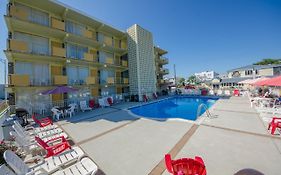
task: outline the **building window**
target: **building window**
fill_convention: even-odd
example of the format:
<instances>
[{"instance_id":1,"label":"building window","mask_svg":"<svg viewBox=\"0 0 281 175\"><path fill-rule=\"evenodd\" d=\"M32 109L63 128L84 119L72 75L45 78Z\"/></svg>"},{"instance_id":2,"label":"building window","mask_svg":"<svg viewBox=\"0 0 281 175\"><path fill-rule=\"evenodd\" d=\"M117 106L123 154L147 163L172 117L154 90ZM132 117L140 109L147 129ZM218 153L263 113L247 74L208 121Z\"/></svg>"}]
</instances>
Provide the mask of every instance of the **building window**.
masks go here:
<instances>
[{"instance_id":1,"label":"building window","mask_svg":"<svg viewBox=\"0 0 281 175\"><path fill-rule=\"evenodd\" d=\"M66 23L66 30L67 32L82 36L84 31L86 28L85 26L72 22L67 20Z\"/></svg>"},{"instance_id":2,"label":"building window","mask_svg":"<svg viewBox=\"0 0 281 175\"><path fill-rule=\"evenodd\" d=\"M86 67L70 66L69 65L66 69L67 74L68 78L68 83L73 85L76 84L84 84L89 74L89 69Z\"/></svg>"},{"instance_id":3,"label":"building window","mask_svg":"<svg viewBox=\"0 0 281 175\"><path fill-rule=\"evenodd\" d=\"M84 53L87 53L88 52L88 48L86 47L81 46L73 44L67 43L67 57L70 58L83 59L84 57Z\"/></svg>"}]
</instances>

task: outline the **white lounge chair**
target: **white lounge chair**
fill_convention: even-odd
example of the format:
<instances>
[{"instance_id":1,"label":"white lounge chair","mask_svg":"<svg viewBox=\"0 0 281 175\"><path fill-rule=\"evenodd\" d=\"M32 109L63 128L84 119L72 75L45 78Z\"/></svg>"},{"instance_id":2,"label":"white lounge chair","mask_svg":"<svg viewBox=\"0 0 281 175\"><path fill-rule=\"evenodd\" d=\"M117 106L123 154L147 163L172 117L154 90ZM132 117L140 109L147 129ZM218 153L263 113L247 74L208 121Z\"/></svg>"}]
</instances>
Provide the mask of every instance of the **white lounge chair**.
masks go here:
<instances>
[{"instance_id":1,"label":"white lounge chair","mask_svg":"<svg viewBox=\"0 0 281 175\"><path fill-rule=\"evenodd\" d=\"M31 128L32 129L27 128L27 130L20 125L18 121L14 121L14 123L16 130L18 130L22 133L26 133L28 135L35 135L41 138L44 138L52 135L59 134L63 132L62 129L58 128L55 128L51 130L35 132L39 130L34 130Z\"/></svg>"},{"instance_id":2,"label":"white lounge chair","mask_svg":"<svg viewBox=\"0 0 281 175\"><path fill-rule=\"evenodd\" d=\"M14 124L12 127L16 132L19 136L23 137L24 139L28 141L32 141L34 140L34 136L32 136L26 133L27 132L22 132L22 130L18 129ZM69 136L66 133L62 132L61 133L57 133L52 135L40 135L42 136L42 140L47 141L53 138L58 138L56 137L64 136L66 138Z\"/></svg>"},{"instance_id":3,"label":"white lounge chair","mask_svg":"<svg viewBox=\"0 0 281 175\"><path fill-rule=\"evenodd\" d=\"M80 108L82 112L84 112L88 110L92 110L92 108L91 108L87 105L86 101L80 101Z\"/></svg>"},{"instance_id":4,"label":"white lounge chair","mask_svg":"<svg viewBox=\"0 0 281 175\"><path fill-rule=\"evenodd\" d=\"M90 159L88 157L84 157L78 162L64 169L58 171L53 174L54 175L74 175L72 174L79 175L93 175L97 172L98 168L96 164Z\"/></svg>"},{"instance_id":5,"label":"white lounge chair","mask_svg":"<svg viewBox=\"0 0 281 175\"><path fill-rule=\"evenodd\" d=\"M14 172L5 165L4 164L0 166L0 175L16 175Z\"/></svg>"},{"instance_id":6,"label":"white lounge chair","mask_svg":"<svg viewBox=\"0 0 281 175\"><path fill-rule=\"evenodd\" d=\"M8 164L16 173L21 175L24 174L31 174L37 172L45 173L47 174L51 174L60 169L61 167L62 166L77 162L79 163L79 160L82 160L83 155L84 157L84 152L78 147L71 147L73 148L69 150L62 153L58 155L54 156L44 159L40 156L36 156L29 160L24 161L18 157L15 153L9 150L5 151L4 154L4 158L5 160ZM41 161L35 165L31 165L31 166L28 165L24 162L29 162L34 159L38 159Z\"/></svg>"},{"instance_id":7,"label":"white lounge chair","mask_svg":"<svg viewBox=\"0 0 281 175\"><path fill-rule=\"evenodd\" d=\"M223 91L219 89L217 92L217 95L222 96L223 95Z\"/></svg>"},{"instance_id":8,"label":"white lounge chair","mask_svg":"<svg viewBox=\"0 0 281 175\"><path fill-rule=\"evenodd\" d=\"M15 139L15 142L18 147L20 151L24 152L26 154L30 154L34 155L34 153L35 153L42 149L39 147L35 141L31 142L18 135L15 131L10 131L10 135Z\"/></svg>"}]
</instances>

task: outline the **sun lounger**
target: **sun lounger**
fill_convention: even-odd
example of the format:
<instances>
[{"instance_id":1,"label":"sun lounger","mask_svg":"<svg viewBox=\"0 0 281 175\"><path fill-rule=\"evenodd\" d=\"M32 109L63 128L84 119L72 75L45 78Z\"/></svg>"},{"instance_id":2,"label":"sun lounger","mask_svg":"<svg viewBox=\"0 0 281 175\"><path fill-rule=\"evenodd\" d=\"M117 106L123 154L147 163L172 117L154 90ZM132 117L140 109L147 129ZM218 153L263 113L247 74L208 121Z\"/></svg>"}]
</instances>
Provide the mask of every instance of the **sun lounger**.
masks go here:
<instances>
[{"instance_id":1,"label":"sun lounger","mask_svg":"<svg viewBox=\"0 0 281 175\"><path fill-rule=\"evenodd\" d=\"M92 110L92 108L91 108L87 105L86 101L80 101L80 108L82 111L83 112L87 111L88 110Z\"/></svg>"},{"instance_id":2,"label":"sun lounger","mask_svg":"<svg viewBox=\"0 0 281 175\"><path fill-rule=\"evenodd\" d=\"M35 137L35 139L40 146L47 152L45 158L56 155L61 153L68 149L72 148L71 147L69 143L64 137L60 137L49 140L45 142L41 139L39 137Z\"/></svg>"},{"instance_id":3,"label":"sun lounger","mask_svg":"<svg viewBox=\"0 0 281 175\"><path fill-rule=\"evenodd\" d=\"M41 127L45 127L46 126L54 124L53 123L53 122L50 118L46 117L41 119L37 119L34 113L32 116L32 118L34 121L35 122Z\"/></svg>"},{"instance_id":4,"label":"sun lounger","mask_svg":"<svg viewBox=\"0 0 281 175\"><path fill-rule=\"evenodd\" d=\"M16 175L14 172L5 165L4 164L0 166L0 175Z\"/></svg>"},{"instance_id":5,"label":"sun lounger","mask_svg":"<svg viewBox=\"0 0 281 175\"><path fill-rule=\"evenodd\" d=\"M25 140L29 140L30 141L34 140L34 136L32 136L26 133L27 132L22 132L22 130L18 129L14 124L12 127L16 132L19 136L23 137ZM62 132L61 133L57 133L52 135L47 135L41 138L45 141L49 141L48 140L58 137L63 136L66 138L69 136L66 133Z\"/></svg>"},{"instance_id":6,"label":"sun lounger","mask_svg":"<svg viewBox=\"0 0 281 175\"><path fill-rule=\"evenodd\" d=\"M51 130L43 131L39 132L41 131L38 132L38 130L35 130L31 128L32 129L27 128L27 130L21 126L18 122L19 121L14 121L14 123L16 130L20 131L22 133L26 133L28 135L36 135L41 138L44 138L52 135L59 134L63 132L62 129L58 128L55 128Z\"/></svg>"},{"instance_id":7,"label":"sun lounger","mask_svg":"<svg viewBox=\"0 0 281 175\"><path fill-rule=\"evenodd\" d=\"M49 174L53 173L61 168L61 166L67 165L71 163L79 162L84 155L83 151L78 147L73 147L72 149L64 152L58 155L44 159L40 156L36 156L29 160L24 161L18 157L15 153L9 150L5 151L4 154L4 158L8 165L18 174L31 174L37 172L45 173ZM36 164L34 165L28 165L25 163L37 159L41 160Z\"/></svg>"},{"instance_id":8,"label":"sun lounger","mask_svg":"<svg viewBox=\"0 0 281 175\"><path fill-rule=\"evenodd\" d=\"M72 174L79 175L93 175L97 172L98 168L96 164L90 159L88 157L84 157L78 162L71 166L64 169L58 171L53 174L54 175L74 175Z\"/></svg>"},{"instance_id":9,"label":"sun lounger","mask_svg":"<svg viewBox=\"0 0 281 175\"><path fill-rule=\"evenodd\" d=\"M268 126L268 130L272 129L271 130L271 133L273 136L277 128L281 128L281 118L273 117L271 122L270 122Z\"/></svg>"},{"instance_id":10,"label":"sun lounger","mask_svg":"<svg viewBox=\"0 0 281 175\"><path fill-rule=\"evenodd\" d=\"M37 144L37 143L29 141L24 138L20 136L14 131L10 131L10 135L14 138L17 145L20 150L21 151L25 153L26 154L32 154L32 155L39 150L40 150L40 149Z\"/></svg>"}]
</instances>

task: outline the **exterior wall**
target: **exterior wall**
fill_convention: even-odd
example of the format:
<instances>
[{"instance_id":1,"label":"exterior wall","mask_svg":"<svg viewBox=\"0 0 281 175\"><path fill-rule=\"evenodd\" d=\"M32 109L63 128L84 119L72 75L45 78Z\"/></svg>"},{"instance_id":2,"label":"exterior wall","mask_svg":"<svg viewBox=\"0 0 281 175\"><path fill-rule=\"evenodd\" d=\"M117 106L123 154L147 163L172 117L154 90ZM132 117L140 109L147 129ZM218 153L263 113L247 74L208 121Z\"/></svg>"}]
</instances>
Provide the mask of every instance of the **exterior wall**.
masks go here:
<instances>
[{"instance_id":1,"label":"exterior wall","mask_svg":"<svg viewBox=\"0 0 281 175\"><path fill-rule=\"evenodd\" d=\"M259 70L259 75L262 76L273 76L273 68L269 68L267 69L263 69Z\"/></svg>"},{"instance_id":2,"label":"exterior wall","mask_svg":"<svg viewBox=\"0 0 281 175\"><path fill-rule=\"evenodd\" d=\"M210 80L214 79L218 74L213 71L206 71L202 72L193 74L199 79L203 81Z\"/></svg>"},{"instance_id":3,"label":"exterior wall","mask_svg":"<svg viewBox=\"0 0 281 175\"><path fill-rule=\"evenodd\" d=\"M137 25L134 25L127 30L129 36L128 39L129 48L128 49L129 64L130 86L130 94L138 94L141 101L143 93L150 95L154 92L156 92L156 74L155 76L156 68L154 56L153 41L152 34L148 31L144 29Z\"/></svg>"},{"instance_id":4,"label":"exterior wall","mask_svg":"<svg viewBox=\"0 0 281 175\"><path fill-rule=\"evenodd\" d=\"M82 96L93 97L101 96L101 92L108 90L109 94L114 93L117 88L120 94L124 88L128 89L128 75L121 77L123 71L128 71L128 60L126 56L127 48L127 40L126 33L116 29L95 19L91 18L69 7L65 7L53 1L28 1L14 0L7 3L7 13L4 17L9 31L7 46L5 53L12 71L9 71L9 86L7 90L11 95L15 97L15 102L20 101L31 100L27 97L35 90L39 92L60 85L71 85L80 90L76 95L67 94L69 98ZM101 79L99 72L103 70L114 72L103 78L108 80L104 85L98 81ZM17 73L15 73L17 63L22 63L31 64L25 69L21 64L22 69ZM40 76L37 72L41 71L39 64L44 64L47 71ZM76 67L78 73L72 73L76 71L68 71L69 67ZM39 18L35 16L38 14L45 17ZM36 100L41 100L36 98L33 102L36 103ZM66 13L61 13L64 9ZM74 25L69 25L70 21ZM41 44L36 44L39 40ZM73 45L72 49L68 45ZM115 72L119 72L118 77ZM99 27L99 31L95 30ZM83 49L83 53L79 52ZM108 86L112 88L104 88ZM76 11L74 16L73 11ZM85 70L80 71L81 68Z\"/></svg>"}]
</instances>

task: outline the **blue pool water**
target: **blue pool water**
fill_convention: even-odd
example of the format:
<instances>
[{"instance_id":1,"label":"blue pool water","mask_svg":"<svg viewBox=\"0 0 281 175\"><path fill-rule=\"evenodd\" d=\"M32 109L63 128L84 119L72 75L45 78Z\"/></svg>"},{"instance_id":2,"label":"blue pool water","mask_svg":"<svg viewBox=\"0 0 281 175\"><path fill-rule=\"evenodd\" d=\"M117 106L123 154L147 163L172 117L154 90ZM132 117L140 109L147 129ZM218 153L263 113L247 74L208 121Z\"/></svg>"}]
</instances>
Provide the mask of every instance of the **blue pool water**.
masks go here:
<instances>
[{"instance_id":1,"label":"blue pool water","mask_svg":"<svg viewBox=\"0 0 281 175\"><path fill-rule=\"evenodd\" d=\"M141 116L152 118L164 118L162 119L171 118L179 118L191 120L196 120L197 114L197 110L200 104L204 104L209 108L215 103L218 98L195 97L194 97L172 97L174 98L169 98L161 101L145 105L137 107L130 108L130 111L135 114ZM200 114L200 115L204 113L205 109L203 108Z\"/></svg>"}]
</instances>

